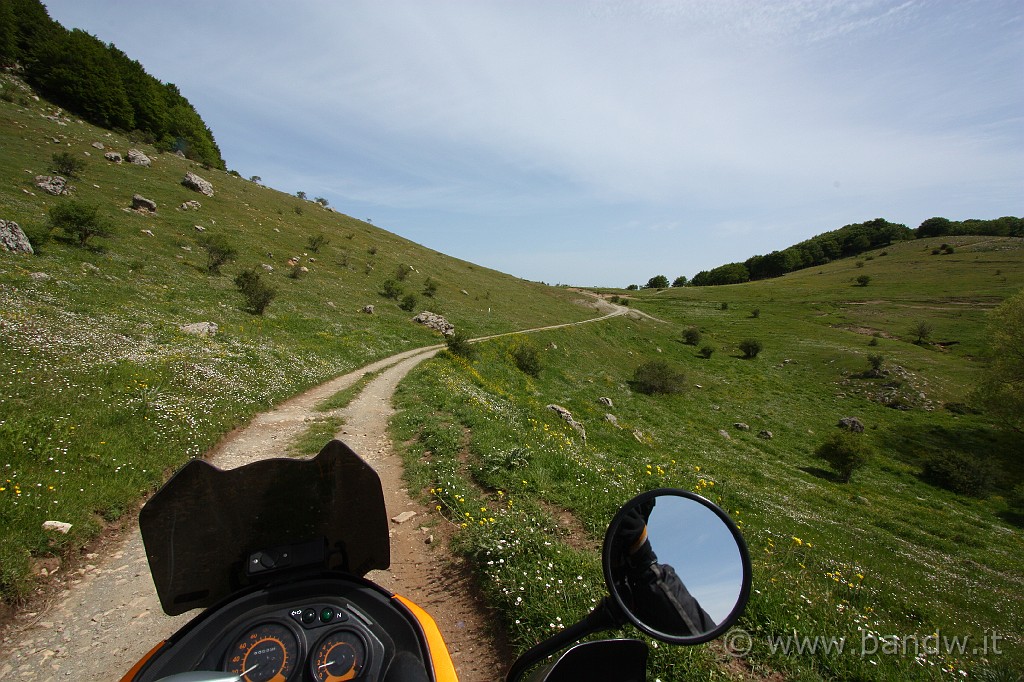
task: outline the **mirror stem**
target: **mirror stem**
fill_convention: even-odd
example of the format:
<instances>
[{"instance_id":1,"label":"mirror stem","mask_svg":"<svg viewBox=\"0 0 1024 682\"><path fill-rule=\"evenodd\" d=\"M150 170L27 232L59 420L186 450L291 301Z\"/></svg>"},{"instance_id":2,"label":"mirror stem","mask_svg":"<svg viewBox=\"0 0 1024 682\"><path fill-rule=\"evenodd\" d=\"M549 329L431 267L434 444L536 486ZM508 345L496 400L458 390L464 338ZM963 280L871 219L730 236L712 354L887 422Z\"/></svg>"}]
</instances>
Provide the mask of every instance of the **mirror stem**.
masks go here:
<instances>
[{"instance_id":1,"label":"mirror stem","mask_svg":"<svg viewBox=\"0 0 1024 682\"><path fill-rule=\"evenodd\" d=\"M506 682L518 682L529 669L544 659L586 636L593 633L623 626L628 621L612 598L606 596L592 612L580 621L555 635L539 643L523 654L514 662L506 677Z\"/></svg>"}]
</instances>

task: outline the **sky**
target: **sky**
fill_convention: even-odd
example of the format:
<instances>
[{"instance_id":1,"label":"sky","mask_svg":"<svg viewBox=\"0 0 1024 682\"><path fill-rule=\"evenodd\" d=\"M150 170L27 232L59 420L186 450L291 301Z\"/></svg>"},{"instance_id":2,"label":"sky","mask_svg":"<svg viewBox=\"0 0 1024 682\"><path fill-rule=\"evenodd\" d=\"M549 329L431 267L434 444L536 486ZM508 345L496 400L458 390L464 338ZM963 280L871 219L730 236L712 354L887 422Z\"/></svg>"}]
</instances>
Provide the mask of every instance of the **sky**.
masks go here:
<instances>
[{"instance_id":1,"label":"sky","mask_svg":"<svg viewBox=\"0 0 1024 682\"><path fill-rule=\"evenodd\" d=\"M53 19L113 43L162 81L176 84L212 130L229 168L281 191L326 197L332 207L438 251L530 280L586 286L626 286L662 274L672 279L792 245L824 231L880 217L915 228L928 217L987 219L1024 213L1024 4L1017 0L707 0L554 1L226 0L44 0Z\"/></svg>"}]
</instances>

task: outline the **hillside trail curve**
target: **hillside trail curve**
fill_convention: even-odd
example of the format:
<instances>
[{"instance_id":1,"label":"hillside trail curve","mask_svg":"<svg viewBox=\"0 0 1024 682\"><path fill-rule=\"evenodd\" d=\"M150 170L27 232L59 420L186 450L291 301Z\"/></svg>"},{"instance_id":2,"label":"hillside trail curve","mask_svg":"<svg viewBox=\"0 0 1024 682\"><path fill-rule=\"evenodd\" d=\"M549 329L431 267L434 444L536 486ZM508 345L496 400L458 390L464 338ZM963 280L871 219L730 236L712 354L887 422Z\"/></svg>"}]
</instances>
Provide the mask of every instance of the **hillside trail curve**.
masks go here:
<instances>
[{"instance_id":1,"label":"hillside trail curve","mask_svg":"<svg viewBox=\"0 0 1024 682\"><path fill-rule=\"evenodd\" d=\"M379 372L347 406L334 412L344 424L336 436L364 458L380 476L389 520L404 511L416 511L416 517L404 524L391 523L391 567L370 573L367 578L418 603L434 617L450 650L461 682L493 682L511 663L509 650L491 625L496 621L479 603L468 571L430 533L445 534L444 523L423 524L438 520L433 511L414 501L404 486L402 463L388 435L388 424L395 411L391 401L397 385L415 366L438 353L443 344L407 350L326 382L254 418L249 424L226 435L204 458L221 469L230 469L261 459L284 455L288 446L311 421L325 414L314 410L316 405L359 381L366 374ZM63 588L51 595L43 608L16 616L3 636L0 654L0 679L51 682L66 680L117 680L150 649L185 624L196 612L170 617L163 614L152 583L136 516L127 531L86 556L87 563L63 577ZM474 342L515 334L529 333L591 323L630 313L629 309L597 300L592 304L605 315L587 320L483 337Z\"/></svg>"}]
</instances>

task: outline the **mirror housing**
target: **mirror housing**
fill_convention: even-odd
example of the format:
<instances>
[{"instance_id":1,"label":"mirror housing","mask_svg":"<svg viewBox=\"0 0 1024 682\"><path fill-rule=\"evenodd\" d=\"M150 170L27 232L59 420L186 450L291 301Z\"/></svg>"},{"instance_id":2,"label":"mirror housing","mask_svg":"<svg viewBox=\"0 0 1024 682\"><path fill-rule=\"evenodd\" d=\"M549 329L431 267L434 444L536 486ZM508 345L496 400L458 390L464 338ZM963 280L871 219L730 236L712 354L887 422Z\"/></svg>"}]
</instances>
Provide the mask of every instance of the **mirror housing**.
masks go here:
<instances>
[{"instance_id":1,"label":"mirror housing","mask_svg":"<svg viewBox=\"0 0 1024 682\"><path fill-rule=\"evenodd\" d=\"M605 537L602 560L605 578L615 609L641 631L664 642L683 645L699 644L716 638L727 632L744 610L751 590L751 566L747 547L737 526L721 508L700 495L680 489L659 489L644 493L626 503L613 518Z\"/></svg>"}]
</instances>

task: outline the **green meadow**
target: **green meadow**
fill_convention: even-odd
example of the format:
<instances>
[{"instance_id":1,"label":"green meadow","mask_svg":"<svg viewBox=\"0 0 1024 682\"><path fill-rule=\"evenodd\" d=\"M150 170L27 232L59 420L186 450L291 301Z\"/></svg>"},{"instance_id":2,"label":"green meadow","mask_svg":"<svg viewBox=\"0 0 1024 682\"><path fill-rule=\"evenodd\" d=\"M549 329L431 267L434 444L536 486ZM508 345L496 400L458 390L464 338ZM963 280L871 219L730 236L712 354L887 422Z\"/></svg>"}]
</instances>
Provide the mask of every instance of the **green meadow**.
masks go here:
<instances>
[{"instance_id":1,"label":"green meadow","mask_svg":"<svg viewBox=\"0 0 1024 682\"><path fill-rule=\"evenodd\" d=\"M1024 241L1010 238L965 237L950 239L955 253L933 257L931 240L900 243L863 257L752 284L637 292L628 305L656 318L617 319L594 325L485 342L474 361L444 353L418 368L400 389L395 440L407 443L406 464L412 485L459 526L455 542L477 571L479 583L521 648L581 617L603 593L598 549L616 505L646 488L674 485L699 492L724 506L743 527L754 566L753 597L739 626L749 634L750 654L733 658L721 644L655 651L652 679L680 679L682 673L712 676L781 674L786 679L934 679L965 675L1009 680L1023 665L1024 569L1020 519L1004 499L1024 478L1021 441L972 407L974 387L983 368L988 311L1024 284ZM980 497L958 495L922 481L920 474L927 459L951 450L988 463L997 473L993 487ZM872 457L844 484L813 452L843 417L859 417ZM635 367L650 359L664 360L686 376L682 393L649 397L633 388ZM539 351L541 370L536 378L517 369L516 347L526 344ZM547 406L560 404L585 426L586 440ZM764 350L746 360L739 344L753 337ZM701 333L698 345L685 344L682 333L693 326ZM933 329L921 344L912 330L922 321ZM869 354L884 357L879 377L870 373ZM856 285L860 274L872 276L868 286ZM708 359L698 352L704 345L715 349Z\"/></svg>"}]
</instances>

